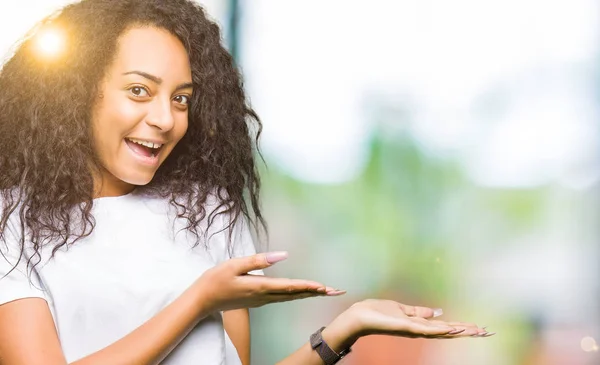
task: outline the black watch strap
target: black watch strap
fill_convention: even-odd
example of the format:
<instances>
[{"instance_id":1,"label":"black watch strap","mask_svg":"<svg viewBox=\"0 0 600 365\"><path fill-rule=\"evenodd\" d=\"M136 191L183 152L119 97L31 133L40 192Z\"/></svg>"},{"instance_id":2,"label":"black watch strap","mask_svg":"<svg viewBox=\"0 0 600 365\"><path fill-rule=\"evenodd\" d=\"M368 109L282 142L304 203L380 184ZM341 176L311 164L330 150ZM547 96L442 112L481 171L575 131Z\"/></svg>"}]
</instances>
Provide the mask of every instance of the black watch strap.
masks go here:
<instances>
[{"instance_id":1,"label":"black watch strap","mask_svg":"<svg viewBox=\"0 0 600 365\"><path fill-rule=\"evenodd\" d=\"M322 327L310 336L310 342L312 349L316 351L326 365L332 365L336 363L349 353L351 352L350 348L343 350L339 354L329 347L327 343L323 339L321 334L325 327Z\"/></svg>"}]
</instances>

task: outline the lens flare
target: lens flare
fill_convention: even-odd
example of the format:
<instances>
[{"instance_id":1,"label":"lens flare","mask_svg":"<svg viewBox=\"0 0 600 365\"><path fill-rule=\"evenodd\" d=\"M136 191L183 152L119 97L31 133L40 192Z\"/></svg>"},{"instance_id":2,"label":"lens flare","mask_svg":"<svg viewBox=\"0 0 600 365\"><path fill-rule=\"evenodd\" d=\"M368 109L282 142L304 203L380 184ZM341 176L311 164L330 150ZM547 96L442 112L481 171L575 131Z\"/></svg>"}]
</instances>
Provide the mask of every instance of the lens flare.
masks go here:
<instances>
[{"instance_id":1,"label":"lens flare","mask_svg":"<svg viewBox=\"0 0 600 365\"><path fill-rule=\"evenodd\" d=\"M53 58L57 57L64 52L65 44L65 36L63 32L57 29L50 28L48 29L42 29L36 36L35 43L37 52L44 57Z\"/></svg>"},{"instance_id":2,"label":"lens flare","mask_svg":"<svg viewBox=\"0 0 600 365\"><path fill-rule=\"evenodd\" d=\"M588 352L594 352L598 351L598 347L594 338L587 336L589 337L584 337L581 341L581 347L583 351Z\"/></svg>"}]
</instances>

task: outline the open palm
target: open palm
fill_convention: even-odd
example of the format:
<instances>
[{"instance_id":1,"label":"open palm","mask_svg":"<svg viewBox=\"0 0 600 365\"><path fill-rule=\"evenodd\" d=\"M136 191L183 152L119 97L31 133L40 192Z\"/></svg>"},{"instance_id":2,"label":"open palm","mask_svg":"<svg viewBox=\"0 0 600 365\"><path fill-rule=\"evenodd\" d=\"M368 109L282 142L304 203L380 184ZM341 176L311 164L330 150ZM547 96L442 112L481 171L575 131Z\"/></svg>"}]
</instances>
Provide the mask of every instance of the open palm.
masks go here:
<instances>
[{"instance_id":1,"label":"open palm","mask_svg":"<svg viewBox=\"0 0 600 365\"><path fill-rule=\"evenodd\" d=\"M435 310L430 308L405 305L391 300L382 300L368 299L355 304L347 311L356 321L359 327L359 336L374 334L382 334L414 338L436 338L481 337L485 337L493 335L474 324L462 322L450 322L434 320Z\"/></svg>"}]
</instances>

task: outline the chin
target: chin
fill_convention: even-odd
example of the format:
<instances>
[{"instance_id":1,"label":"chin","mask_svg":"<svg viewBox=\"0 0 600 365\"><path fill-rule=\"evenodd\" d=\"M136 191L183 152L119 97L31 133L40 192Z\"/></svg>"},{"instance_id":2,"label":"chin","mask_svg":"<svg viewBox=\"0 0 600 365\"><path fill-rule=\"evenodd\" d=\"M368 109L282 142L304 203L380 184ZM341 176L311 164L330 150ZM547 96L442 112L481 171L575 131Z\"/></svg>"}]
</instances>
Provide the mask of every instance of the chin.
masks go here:
<instances>
[{"instance_id":1,"label":"chin","mask_svg":"<svg viewBox=\"0 0 600 365\"><path fill-rule=\"evenodd\" d=\"M126 180L122 180L132 185L141 186L143 186L149 184L154 176L152 174L152 176L145 178L139 178Z\"/></svg>"},{"instance_id":2,"label":"chin","mask_svg":"<svg viewBox=\"0 0 600 365\"><path fill-rule=\"evenodd\" d=\"M149 184L153 178L154 177L154 173L150 174L134 174L136 175L128 174L124 174L118 177L118 179L128 184L139 186L143 186Z\"/></svg>"}]
</instances>

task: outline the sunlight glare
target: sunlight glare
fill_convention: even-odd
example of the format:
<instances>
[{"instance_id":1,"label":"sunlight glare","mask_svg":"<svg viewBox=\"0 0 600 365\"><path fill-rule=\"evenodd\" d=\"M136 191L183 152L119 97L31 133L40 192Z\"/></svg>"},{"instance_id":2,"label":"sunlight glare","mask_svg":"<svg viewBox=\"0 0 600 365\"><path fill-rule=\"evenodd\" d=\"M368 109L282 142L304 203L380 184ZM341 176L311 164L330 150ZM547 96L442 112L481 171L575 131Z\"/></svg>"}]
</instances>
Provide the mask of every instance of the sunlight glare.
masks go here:
<instances>
[{"instance_id":1,"label":"sunlight glare","mask_svg":"<svg viewBox=\"0 0 600 365\"><path fill-rule=\"evenodd\" d=\"M36 48L39 53L44 56L54 58L61 54L65 47L65 36L63 32L57 29L49 28L51 29L42 29L36 36Z\"/></svg>"}]
</instances>

